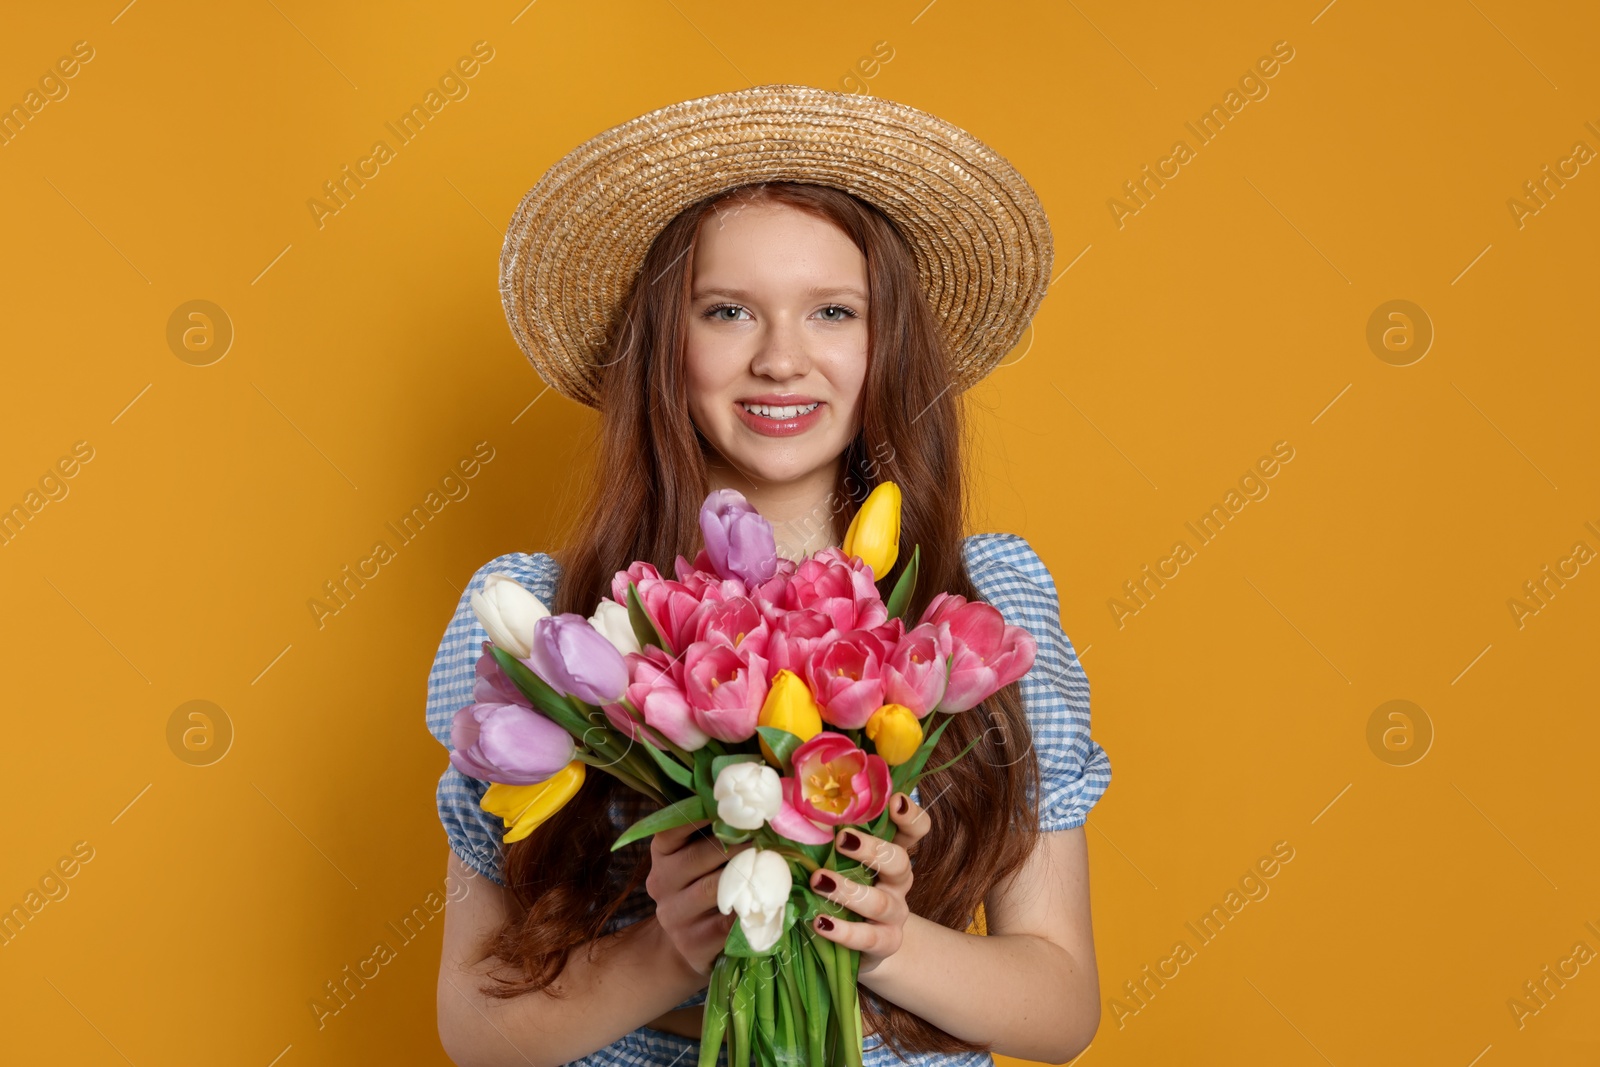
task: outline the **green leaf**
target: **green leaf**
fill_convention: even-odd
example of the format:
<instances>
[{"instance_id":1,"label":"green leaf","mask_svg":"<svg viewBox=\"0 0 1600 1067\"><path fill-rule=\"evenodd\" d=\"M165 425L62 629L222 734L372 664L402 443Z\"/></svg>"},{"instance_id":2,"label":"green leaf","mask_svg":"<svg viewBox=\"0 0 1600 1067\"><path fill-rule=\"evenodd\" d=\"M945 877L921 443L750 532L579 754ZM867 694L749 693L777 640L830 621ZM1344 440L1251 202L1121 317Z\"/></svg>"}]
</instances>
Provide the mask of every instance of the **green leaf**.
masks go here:
<instances>
[{"instance_id":1,"label":"green leaf","mask_svg":"<svg viewBox=\"0 0 1600 1067\"><path fill-rule=\"evenodd\" d=\"M593 726L567 696L557 692L523 663L503 648L491 644L490 652L506 675L533 704L538 709L579 739Z\"/></svg>"},{"instance_id":2,"label":"green leaf","mask_svg":"<svg viewBox=\"0 0 1600 1067\"><path fill-rule=\"evenodd\" d=\"M768 1050L767 1063L775 1059L772 1053L775 1043L776 1016L775 1011L775 960L773 956L750 964L755 977L755 1027L758 1044Z\"/></svg>"},{"instance_id":3,"label":"green leaf","mask_svg":"<svg viewBox=\"0 0 1600 1067\"><path fill-rule=\"evenodd\" d=\"M827 1035L830 1029L830 1000L827 987L814 954L807 946L810 939L819 936L808 930L802 938L798 955L800 967L797 974L805 1007L805 1021L808 1067L825 1067L827 1060Z\"/></svg>"},{"instance_id":4,"label":"green leaf","mask_svg":"<svg viewBox=\"0 0 1600 1067\"><path fill-rule=\"evenodd\" d=\"M674 827L706 819L703 803L697 796L682 799L636 822L618 838L610 850L614 851L634 841Z\"/></svg>"},{"instance_id":5,"label":"green leaf","mask_svg":"<svg viewBox=\"0 0 1600 1067\"><path fill-rule=\"evenodd\" d=\"M714 810L714 780L711 773L711 764L717 755L707 748L703 747L694 751L694 766L692 780L692 787L695 794L711 804Z\"/></svg>"},{"instance_id":6,"label":"green leaf","mask_svg":"<svg viewBox=\"0 0 1600 1067\"><path fill-rule=\"evenodd\" d=\"M675 654L667 640L644 607L639 596L636 583L630 580L628 587L628 601L627 605L630 623L637 639L642 647L653 645L662 649L670 655Z\"/></svg>"},{"instance_id":7,"label":"green leaf","mask_svg":"<svg viewBox=\"0 0 1600 1067\"><path fill-rule=\"evenodd\" d=\"M717 1067L719 1055L728 1026L730 1009L728 994L729 979L736 962L726 955L719 955L714 964L708 987L703 1014L703 1024L698 1067Z\"/></svg>"},{"instance_id":8,"label":"green leaf","mask_svg":"<svg viewBox=\"0 0 1600 1067\"><path fill-rule=\"evenodd\" d=\"M737 976L732 995L732 1046L729 1063L731 1067L750 1067L752 1026L754 1021L754 984L745 964L741 962L736 972Z\"/></svg>"},{"instance_id":9,"label":"green leaf","mask_svg":"<svg viewBox=\"0 0 1600 1067\"><path fill-rule=\"evenodd\" d=\"M659 749L648 740L641 731L640 743L649 753L659 767L676 783L692 791L692 772L676 759Z\"/></svg>"},{"instance_id":10,"label":"green leaf","mask_svg":"<svg viewBox=\"0 0 1600 1067\"><path fill-rule=\"evenodd\" d=\"M732 845L743 843L752 839L754 835L754 831L738 829L728 824L719 818L714 818L712 826L713 832L717 838L725 844Z\"/></svg>"},{"instance_id":11,"label":"green leaf","mask_svg":"<svg viewBox=\"0 0 1600 1067\"><path fill-rule=\"evenodd\" d=\"M846 1067L863 1067L862 1046L863 1042L858 980L860 951L840 948L841 972L849 1003L840 1017L841 1041L844 1045L843 1061Z\"/></svg>"},{"instance_id":12,"label":"green leaf","mask_svg":"<svg viewBox=\"0 0 1600 1067\"><path fill-rule=\"evenodd\" d=\"M948 760L944 763L926 772L928 774L932 774L940 772L953 765L967 754L977 743L981 738L981 734L980 737L975 737L955 756Z\"/></svg>"},{"instance_id":13,"label":"green leaf","mask_svg":"<svg viewBox=\"0 0 1600 1067\"><path fill-rule=\"evenodd\" d=\"M891 776L896 791L909 792L906 783L917 777L936 746L939 739L950 724L952 718L947 713L929 713L942 715L943 721L930 733L924 739L910 759L892 769Z\"/></svg>"},{"instance_id":14,"label":"green leaf","mask_svg":"<svg viewBox=\"0 0 1600 1067\"><path fill-rule=\"evenodd\" d=\"M757 726L758 733L782 764L781 775L789 777L793 773L792 754L803 742L799 736L777 727L765 726Z\"/></svg>"},{"instance_id":15,"label":"green leaf","mask_svg":"<svg viewBox=\"0 0 1600 1067\"><path fill-rule=\"evenodd\" d=\"M800 990L801 965L798 957L802 954L798 942L799 932L793 928L788 935L786 943L788 951L779 972L780 991L783 1008L781 1015L786 1024L782 1037L783 1045L777 1056L778 1063L784 1067L802 1067L809 1062L808 1037L805 1027L806 1013Z\"/></svg>"},{"instance_id":16,"label":"green leaf","mask_svg":"<svg viewBox=\"0 0 1600 1067\"><path fill-rule=\"evenodd\" d=\"M904 617L909 608L916 585L920 558L920 544L914 548L909 561L903 570L886 604L890 617Z\"/></svg>"}]
</instances>

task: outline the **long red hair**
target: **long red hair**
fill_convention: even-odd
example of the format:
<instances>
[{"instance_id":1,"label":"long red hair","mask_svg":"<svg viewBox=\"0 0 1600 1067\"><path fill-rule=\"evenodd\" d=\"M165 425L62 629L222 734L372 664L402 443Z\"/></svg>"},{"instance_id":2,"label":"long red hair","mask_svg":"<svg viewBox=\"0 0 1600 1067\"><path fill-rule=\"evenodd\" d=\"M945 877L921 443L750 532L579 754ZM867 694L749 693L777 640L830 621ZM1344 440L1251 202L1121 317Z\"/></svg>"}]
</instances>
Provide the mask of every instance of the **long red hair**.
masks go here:
<instances>
[{"instance_id":1,"label":"long red hair","mask_svg":"<svg viewBox=\"0 0 1600 1067\"><path fill-rule=\"evenodd\" d=\"M915 262L900 232L881 211L838 189L814 184L771 183L735 189L686 208L656 238L613 328L608 346L590 492L556 557L562 569L554 611L587 614L610 589L613 575L635 560L649 561L668 575L678 554L693 559L700 545L698 510L708 491L706 442L689 418L683 367L695 246L703 220L733 204L784 203L831 221L853 240L865 257L868 281L868 364L862 398L862 429L846 451L831 503L836 530L843 531L873 484L890 479L903 489L902 545L920 547L919 578L910 617L915 618L939 590L981 599L964 568L963 422L961 405L952 390L946 345L918 281ZM952 929L965 931L990 888L1019 870L1038 842L1037 765L1019 686L1013 682L975 709L953 716L927 766L942 764L976 737L974 750L948 770L923 776L917 788L932 825L917 850L909 907L918 915ZM505 881L525 911L498 930L490 951L521 973L484 991L505 998L543 990L548 996L572 949L603 937L605 924L649 873L648 839L612 853L613 832L608 810L615 796L633 805L637 796L608 774L591 772L574 798L530 835L507 848ZM864 1033L877 1032L897 1053L989 1051L993 1046L961 1040L862 988ZM892 588L910 553L903 551L884 588Z\"/></svg>"}]
</instances>

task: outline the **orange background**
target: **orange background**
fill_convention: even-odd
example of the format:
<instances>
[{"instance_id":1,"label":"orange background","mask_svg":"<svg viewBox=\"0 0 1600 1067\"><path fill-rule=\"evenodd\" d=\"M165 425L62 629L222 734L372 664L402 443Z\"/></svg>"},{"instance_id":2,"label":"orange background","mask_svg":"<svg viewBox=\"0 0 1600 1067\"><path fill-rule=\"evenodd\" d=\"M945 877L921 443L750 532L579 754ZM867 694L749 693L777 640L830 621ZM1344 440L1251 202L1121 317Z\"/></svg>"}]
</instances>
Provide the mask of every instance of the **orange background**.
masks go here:
<instances>
[{"instance_id":1,"label":"orange background","mask_svg":"<svg viewBox=\"0 0 1600 1067\"><path fill-rule=\"evenodd\" d=\"M1055 229L1057 277L1027 341L971 396L983 528L1023 533L1053 569L1115 776L1088 829L1104 1020L1084 1063L1592 1064L1600 1048L1600 868L1594 847L1600 490L1594 459L1596 236L1600 218L1594 11L1575 4L1231 4L1224 13L1085 0L1074 5L637 3L230 5L114 1L10 16L0 40L0 103L20 102L79 40L94 54L0 149L6 416L0 426L0 506L65 487L0 548L11 691L0 904L20 903L79 841L93 856L0 952L7 1061L94 1064L445 1063L433 1029L440 923L435 920L319 1031L309 1002L443 881L446 848L432 794L446 757L423 726L426 673L461 587L477 566L503 551L548 549L592 413L544 389L509 336L495 289L500 238L516 202L548 166L584 138L651 108L707 93L780 80L869 92L927 108L988 140L1037 186ZM419 135L319 226L307 204L481 39L494 54ZM481 443L494 459L339 612L318 622L307 605ZM1281 841L1294 855L1209 945L1187 930ZM1187 130L1282 40L1293 53L1209 144ZM194 299L216 304L235 335L226 353L168 343L169 319ZM1111 603L1182 539L1194 554L1133 614ZM1139 207L1123 190L1182 138L1194 155ZM1183 939L1195 954L1140 1004L1124 990ZM188 701L212 705L212 748L179 759ZM1245 479L1231 522L1204 546L1187 529ZM1549 966L1570 976L1519 1020L1507 1004ZM1523 590L1547 565L1569 575L1539 606ZM1539 206L1523 189L1550 165L1569 175ZM1293 452L1269 479L1245 477L1281 441ZM1412 303L1404 320L1368 322L1390 300Z\"/></svg>"}]
</instances>

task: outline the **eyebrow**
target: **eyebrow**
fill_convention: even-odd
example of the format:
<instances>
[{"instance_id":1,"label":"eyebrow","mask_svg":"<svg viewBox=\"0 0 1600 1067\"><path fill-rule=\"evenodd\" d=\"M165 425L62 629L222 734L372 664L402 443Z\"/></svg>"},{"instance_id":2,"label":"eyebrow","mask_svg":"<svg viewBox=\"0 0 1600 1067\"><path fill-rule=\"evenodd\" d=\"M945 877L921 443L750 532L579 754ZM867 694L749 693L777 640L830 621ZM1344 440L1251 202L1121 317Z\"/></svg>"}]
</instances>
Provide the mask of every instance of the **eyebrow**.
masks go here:
<instances>
[{"instance_id":1,"label":"eyebrow","mask_svg":"<svg viewBox=\"0 0 1600 1067\"><path fill-rule=\"evenodd\" d=\"M866 294L854 286L814 286L806 291L806 295L814 297L836 295L851 296L863 302L867 299ZM753 296L750 292L742 289L732 288L714 287L697 290L691 294L691 299L697 300L712 296L718 296L748 301Z\"/></svg>"}]
</instances>

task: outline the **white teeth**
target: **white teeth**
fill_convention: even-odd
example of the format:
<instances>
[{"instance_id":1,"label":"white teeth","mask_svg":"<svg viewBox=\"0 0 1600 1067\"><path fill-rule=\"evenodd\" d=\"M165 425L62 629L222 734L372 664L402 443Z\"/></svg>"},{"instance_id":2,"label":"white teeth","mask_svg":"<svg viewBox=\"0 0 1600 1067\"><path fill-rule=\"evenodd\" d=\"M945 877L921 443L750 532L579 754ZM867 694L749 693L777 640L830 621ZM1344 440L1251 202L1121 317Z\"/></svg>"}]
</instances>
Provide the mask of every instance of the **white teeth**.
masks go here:
<instances>
[{"instance_id":1,"label":"white teeth","mask_svg":"<svg viewBox=\"0 0 1600 1067\"><path fill-rule=\"evenodd\" d=\"M819 402L803 405L778 406L759 404L742 403L743 408L750 412L778 420L795 418L801 415L808 413L816 408Z\"/></svg>"}]
</instances>

